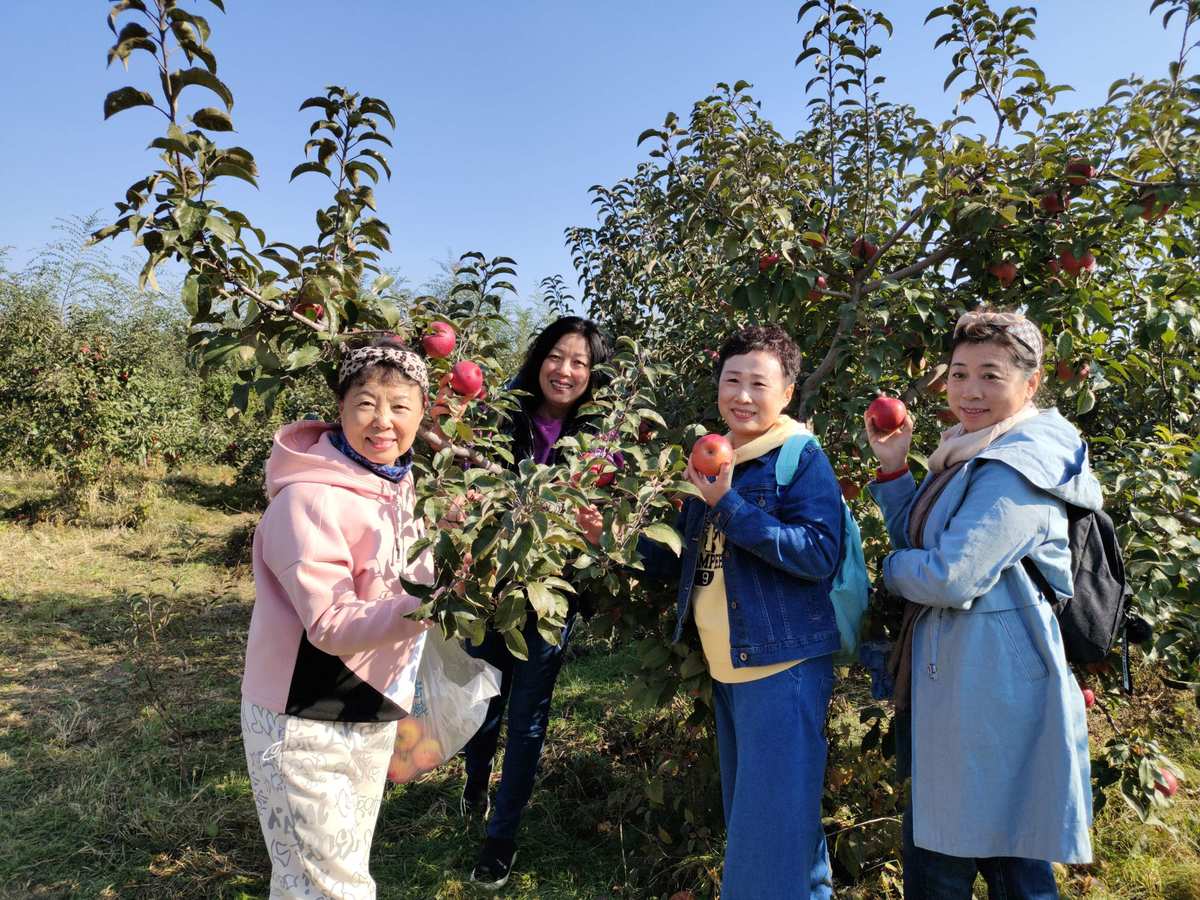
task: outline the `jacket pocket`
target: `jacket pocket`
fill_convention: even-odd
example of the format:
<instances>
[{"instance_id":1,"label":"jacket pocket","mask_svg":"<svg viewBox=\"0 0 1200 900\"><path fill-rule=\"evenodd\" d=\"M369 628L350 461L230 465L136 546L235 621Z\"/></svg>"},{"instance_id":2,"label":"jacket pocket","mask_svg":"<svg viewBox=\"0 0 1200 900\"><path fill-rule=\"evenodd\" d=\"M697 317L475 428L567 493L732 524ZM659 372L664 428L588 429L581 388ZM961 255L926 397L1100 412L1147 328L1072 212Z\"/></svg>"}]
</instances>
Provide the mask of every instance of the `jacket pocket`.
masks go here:
<instances>
[{"instance_id":1,"label":"jacket pocket","mask_svg":"<svg viewBox=\"0 0 1200 900\"><path fill-rule=\"evenodd\" d=\"M745 502L758 509L768 513L774 514L779 507L780 499L775 488L763 485L758 485L738 491Z\"/></svg>"},{"instance_id":2,"label":"jacket pocket","mask_svg":"<svg viewBox=\"0 0 1200 900\"><path fill-rule=\"evenodd\" d=\"M1047 677L1049 673L1048 669L1029 633L1028 628L1020 611L1015 609L1010 609L993 612L1008 638L1009 646L1020 669L1031 682Z\"/></svg>"}]
</instances>

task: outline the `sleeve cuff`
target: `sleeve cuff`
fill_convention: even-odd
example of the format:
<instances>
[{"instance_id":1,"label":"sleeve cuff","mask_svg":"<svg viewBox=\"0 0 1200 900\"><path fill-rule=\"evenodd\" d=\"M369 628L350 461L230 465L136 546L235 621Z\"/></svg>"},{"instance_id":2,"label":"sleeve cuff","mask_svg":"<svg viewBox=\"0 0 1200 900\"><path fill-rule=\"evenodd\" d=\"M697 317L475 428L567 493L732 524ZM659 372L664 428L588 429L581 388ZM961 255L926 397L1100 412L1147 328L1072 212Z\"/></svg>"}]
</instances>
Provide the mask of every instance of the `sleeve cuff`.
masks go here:
<instances>
[{"instance_id":1,"label":"sleeve cuff","mask_svg":"<svg viewBox=\"0 0 1200 900\"><path fill-rule=\"evenodd\" d=\"M882 468L877 469L874 480L877 483L883 483L894 480L901 477L909 472L909 467L907 463L902 467L895 470L885 472Z\"/></svg>"}]
</instances>

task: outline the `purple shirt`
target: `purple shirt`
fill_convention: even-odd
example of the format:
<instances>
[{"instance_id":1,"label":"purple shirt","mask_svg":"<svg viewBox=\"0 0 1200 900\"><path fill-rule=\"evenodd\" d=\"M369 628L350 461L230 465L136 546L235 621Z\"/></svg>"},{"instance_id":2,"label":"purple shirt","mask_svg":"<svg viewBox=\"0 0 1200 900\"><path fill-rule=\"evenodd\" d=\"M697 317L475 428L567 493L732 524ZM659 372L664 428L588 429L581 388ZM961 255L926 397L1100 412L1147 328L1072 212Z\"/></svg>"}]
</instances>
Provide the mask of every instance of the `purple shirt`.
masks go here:
<instances>
[{"instance_id":1,"label":"purple shirt","mask_svg":"<svg viewBox=\"0 0 1200 900\"><path fill-rule=\"evenodd\" d=\"M533 460L540 464L549 464L553 447L561 435L564 420L556 419L543 419L535 414L530 416L533 434Z\"/></svg>"}]
</instances>

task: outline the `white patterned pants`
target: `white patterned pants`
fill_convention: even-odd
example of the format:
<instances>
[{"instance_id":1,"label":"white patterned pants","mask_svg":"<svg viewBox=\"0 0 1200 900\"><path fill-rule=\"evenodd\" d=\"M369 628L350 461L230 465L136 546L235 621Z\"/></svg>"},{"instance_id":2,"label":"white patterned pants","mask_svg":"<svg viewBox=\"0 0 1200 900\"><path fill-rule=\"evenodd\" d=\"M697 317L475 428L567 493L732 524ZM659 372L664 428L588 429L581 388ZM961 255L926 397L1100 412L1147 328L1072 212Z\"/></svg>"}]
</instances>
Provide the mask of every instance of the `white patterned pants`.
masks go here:
<instances>
[{"instance_id":1,"label":"white patterned pants","mask_svg":"<svg viewBox=\"0 0 1200 900\"><path fill-rule=\"evenodd\" d=\"M373 900L377 891L368 870L370 849L385 782L386 768L393 749L396 723L355 723L320 721L275 713L243 699L241 708L243 737L252 791L271 864L271 900Z\"/></svg>"}]
</instances>

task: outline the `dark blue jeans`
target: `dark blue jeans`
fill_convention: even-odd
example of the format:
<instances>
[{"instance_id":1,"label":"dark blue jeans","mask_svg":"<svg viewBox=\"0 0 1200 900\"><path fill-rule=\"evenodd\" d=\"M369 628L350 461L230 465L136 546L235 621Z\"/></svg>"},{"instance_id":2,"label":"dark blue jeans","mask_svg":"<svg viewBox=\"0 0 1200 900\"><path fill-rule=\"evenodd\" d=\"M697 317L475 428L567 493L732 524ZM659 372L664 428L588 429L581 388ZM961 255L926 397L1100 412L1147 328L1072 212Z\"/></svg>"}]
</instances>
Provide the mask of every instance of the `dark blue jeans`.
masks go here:
<instances>
[{"instance_id":1,"label":"dark blue jeans","mask_svg":"<svg viewBox=\"0 0 1200 900\"><path fill-rule=\"evenodd\" d=\"M488 837L515 840L521 815L530 798L548 723L552 695L574 619L572 612L568 617L558 646L550 645L536 629L536 616L530 615L522 631L528 647L528 661L522 661L513 656L499 633L489 630L480 646L465 642L467 653L494 665L502 675L500 694L491 700L484 722L464 749L467 776L466 793L482 797L487 789L506 706L508 710L508 728L500 784L494 799L487 829Z\"/></svg>"},{"instance_id":2,"label":"dark blue jeans","mask_svg":"<svg viewBox=\"0 0 1200 900\"><path fill-rule=\"evenodd\" d=\"M713 683L721 781L727 836L721 895L724 900L828 900L832 895L832 881L820 814L827 752L825 724L833 684L832 657L826 656L805 661L766 678L738 684Z\"/></svg>"},{"instance_id":3,"label":"dark blue jeans","mask_svg":"<svg viewBox=\"0 0 1200 900\"><path fill-rule=\"evenodd\" d=\"M905 900L971 900L977 874L982 875L988 888L989 900L1058 900L1059 896L1051 865L1048 861L1013 857L970 858L947 855L915 846L913 833L911 798L903 815L903 875ZM911 712L896 714L895 727L897 775L901 784L911 773Z\"/></svg>"}]
</instances>

